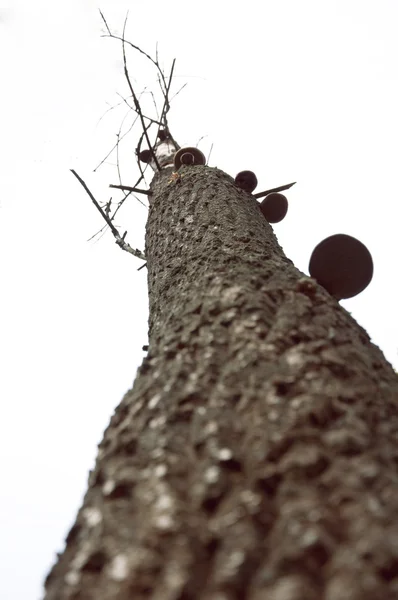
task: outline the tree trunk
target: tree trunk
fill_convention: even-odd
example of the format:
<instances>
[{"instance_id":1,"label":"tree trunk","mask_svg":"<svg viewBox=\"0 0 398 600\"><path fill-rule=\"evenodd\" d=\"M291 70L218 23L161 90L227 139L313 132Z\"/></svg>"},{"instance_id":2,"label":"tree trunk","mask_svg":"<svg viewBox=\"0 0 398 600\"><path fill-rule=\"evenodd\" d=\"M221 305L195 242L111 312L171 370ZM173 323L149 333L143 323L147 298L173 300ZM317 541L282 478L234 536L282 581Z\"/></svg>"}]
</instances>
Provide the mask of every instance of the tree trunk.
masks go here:
<instances>
[{"instance_id":1,"label":"tree trunk","mask_svg":"<svg viewBox=\"0 0 398 600\"><path fill-rule=\"evenodd\" d=\"M398 378L379 350L371 343L367 334L326 291L296 269L286 257L253 197L237 188L230 176L217 169L199 166L180 168L181 179L171 178L171 167L154 176L146 240L150 310L148 351L133 386L116 410L99 448L97 464L89 479L89 488L63 552L46 581L46 600L195 600L392 600L398 597Z\"/></svg>"}]
</instances>

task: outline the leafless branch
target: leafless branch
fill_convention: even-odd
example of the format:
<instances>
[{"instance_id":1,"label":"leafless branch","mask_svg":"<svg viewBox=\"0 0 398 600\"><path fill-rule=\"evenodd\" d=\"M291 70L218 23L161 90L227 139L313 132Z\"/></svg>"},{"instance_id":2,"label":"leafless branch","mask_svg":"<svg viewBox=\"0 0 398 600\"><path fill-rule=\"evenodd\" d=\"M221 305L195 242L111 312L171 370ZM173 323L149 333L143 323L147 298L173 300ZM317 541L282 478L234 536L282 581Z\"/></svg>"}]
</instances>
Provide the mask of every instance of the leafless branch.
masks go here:
<instances>
[{"instance_id":1,"label":"leafless branch","mask_svg":"<svg viewBox=\"0 0 398 600\"><path fill-rule=\"evenodd\" d=\"M152 98L156 113L158 121L157 122L152 119L152 122L156 123L160 126L162 126L162 124L163 123L159 122L159 115L157 106L156 102L155 97L152 91L150 93Z\"/></svg>"},{"instance_id":2,"label":"leafless branch","mask_svg":"<svg viewBox=\"0 0 398 600\"><path fill-rule=\"evenodd\" d=\"M114 151L117 147L118 143L119 143L130 133L139 117L137 116L130 127L129 128L124 134L120 136L120 139L118 139L111 149L107 154L100 162L93 171L95 172L104 164L107 159Z\"/></svg>"},{"instance_id":3,"label":"leafless branch","mask_svg":"<svg viewBox=\"0 0 398 600\"><path fill-rule=\"evenodd\" d=\"M126 247L125 236L120 236L118 229L115 225L115 217L131 193L143 206L148 207L134 194L142 194L150 196L151 192L138 187L140 183L145 177L145 172L149 164L144 165L138 160L140 176L134 186L123 186L119 157L121 143L134 126L138 120L141 124L142 130L136 149L137 159L139 156L144 138L149 150L151 158L150 163L160 170L160 164L155 151L156 145L159 141L159 132L163 129L177 150L179 147L171 135L168 126L167 115L170 109L170 93L175 67L175 60L172 61L170 72L167 77L159 62L158 49L156 44L155 60L143 50L126 39L126 30L128 17L127 13L121 35L115 35L111 30L102 11L99 11L107 33L102 37L108 37L118 40L122 43L124 75L131 95L124 97L119 94L122 102L108 109L105 114L123 103L128 107L128 112L123 119L116 137L116 142L108 153L95 169L95 171L104 164L112 153L116 150L116 164L119 183L109 185L113 188L120 189L123 193L123 197L117 204L112 215L112 199L101 207L91 195L84 183L74 171L72 171L85 188L93 202L104 218L106 225L90 239L103 234L109 226L118 244L131 253L138 252L140 256L144 255L138 251L131 251L130 246ZM154 94L151 90L145 89L138 94L135 90L128 70L126 48L130 47L136 50L156 66L158 84L163 97L163 104L160 116ZM155 110L156 119L144 114L141 103L141 96L148 92L152 98ZM125 120L132 110L137 114L131 125L123 132ZM151 144L149 137L149 130L153 124L157 129L155 144ZM173 98L180 93L186 84L185 84L175 93Z\"/></svg>"},{"instance_id":4,"label":"leafless branch","mask_svg":"<svg viewBox=\"0 0 398 600\"><path fill-rule=\"evenodd\" d=\"M206 164L208 164L210 159L211 154L213 149L213 144L212 142L210 149L207 159Z\"/></svg>"},{"instance_id":5,"label":"leafless branch","mask_svg":"<svg viewBox=\"0 0 398 600\"><path fill-rule=\"evenodd\" d=\"M100 9L99 10L100 14L103 21L107 30L109 35L111 36L112 35L110 29L104 16Z\"/></svg>"},{"instance_id":6,"label":"leafless branch","mask_svg":"<svg viewBox=\"0 0 398 600\"><path fill-rule=\"evenodd\" d=\"M163 72L158 62L157 57L157 48L156 51L156 61L148 54L139 47L135 45L131 42L125 39L124 33L125 29L123 31L123 36L121 37L111 33L110 29L101 11L99 11L104 22L107 30L109 34L102 37L109 37L121 41L136 50L150 60L154 64L160 75L164 88L163 92L164 94L167 88L165 77Z\"/></svg>"},{"instance_id":7,"label":"leafless branch","mask_svg":"<svg viewBox=\"0 0 398 600\"><path fill-rule=\"evenodd\" d=\"M161 168L155 153L153 149L147 133L147 129L141 109L141 107L132 85L131 82L128 71L127 64L125 48L125 30L127 22L128 15L127 15L124 23L123 32L122 43L123 53L124 73L133 98L135 108L139 116L146 140L153 159L158 170L162 169Z\"/></svg>"},{"instance_id":8,"label":"leafless branch","mask_svg":"<svg viewBox=\"0 0 398 600\"><path fill-rule=\"evenodd\" d=\"M76 177L87 193L95 206L111 230L114 237L115 237L116 243L118 245L124 250L135 256L140 259L145 260L145 255L141 251L137 249L133 249L125 240L126 232L121 236L109 217L106 213L102 208L91 192L82 178L77 174L75 170L71 169L72 174Z\"/></svg>"},{"instance_id":9,"label":"leafless branch","mask_svg":"<svg viewBox=\"0 0 398 600\"><path fill-rule=\"evenodd\" d=\"M89 238L88 238L87 242L89 242L99 235L100 234L104 232L108 226L106 224L98 231Z\"/></svg>"},{"instance_id":10,"label":"leafless branch","mask_svg":"<svg viewBox=\"0 0 398 600\"><path fill-rule=\"evenodd\" d=\"M184 84L183 84L179 90L170 98L170 102L187 86L187 83L186 83Z\"/></svg>"},{"instance_id":11,"label":"leafless branch","mask_svg":"<svg viewBox=\"0 0 398 600\"><path fill-rule=\"evenodd\" d=\"M172 65L165 94L164 95L164 102L160 119L160 121L164 123L164 127L169 137L176 148L179 149L179 146L172 136L169 129L168 124L167 115L170 109L170 105L169 94L173 76L176 59L173 59ZM157 137L159 134L160 126L157 133Z\"/></svg>"},{"instance_id":12,"label":"leafless branch","mask_svg":"<svg viewBox=\"0 0 398 600\"><path fill-rule=\"evenodd\" d=\"M198 140L196 144L196 148L197 148L200 142L206 137L207 137L207 133L206 135L201 136Z\"/></svg>"},{"instance_id":13,"label":"leafless branch","mask_svg":"<svg viewBox=\"0 0 398 600\"><path fill-rule=\"evenodd\" d=\"M288 184L284 185L261 192L254 194L255 199L256 198L261 198L271 193L283 191L291 188L297 182L295 182Z\"/></svg>"},{"instance_id":14,"label":"leafless branch","mask_svg":"<svg viewBox=\"0 0 398 600\"><path fill-rule=\"evenodd\" d=\"M125 99L120 93L116 93L129 108L130 110L134 110L135 112L135 108L128 103L127 99ZM161 126L163 124L158 120L156 120L143 114L143 117L153 123ZM146 91L146 87L141 93L139 97L140 98ZM153 98L153 94L150 90L149 92L152 96ZM156 107L156 103L155 106L156 111L157 111Z\"/></svg>"},{"instance_id":15,"label":"leafless branch","mask_svg":"<svg viewBox=\"0 0 398 600\"><path fill-rule=\"evenodd\" d=\"M118 189L125 190L132 192L143 194L149 196L153 193L149 190L145 190L130 186L109 184L109 187Z\"/></svg>"}]
</instances>

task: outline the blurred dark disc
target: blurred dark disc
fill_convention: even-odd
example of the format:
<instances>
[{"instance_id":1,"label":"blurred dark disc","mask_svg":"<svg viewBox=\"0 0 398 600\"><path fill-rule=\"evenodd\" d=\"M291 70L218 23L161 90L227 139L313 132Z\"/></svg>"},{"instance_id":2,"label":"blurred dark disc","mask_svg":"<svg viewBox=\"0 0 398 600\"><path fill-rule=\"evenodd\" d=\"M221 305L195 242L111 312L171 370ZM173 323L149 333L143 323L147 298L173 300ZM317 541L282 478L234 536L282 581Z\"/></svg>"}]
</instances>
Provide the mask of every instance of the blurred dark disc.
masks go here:
<instances>
[{"instance_id":1,"label":"blurred dark disc","mask_svg":"<svg viewBox=\"0 0 398 600\"><path fill-rule=\"evenodd\" d=\"M277 192L273 192L266 196L260 204L260 208L264 216L269 223L277 223L283 220L287 213L288 207L288 202L286 197L282 194Z\"/></svg>"},{"instance_id":2,"label":"blurred dark disc","mask_svg":"<svg viewBox=\"0 0 398 600\"><path fill-rule=\"evenodd\" d=\"M309 269L310 275L332 295L339 300L353 297L363 291L369 284L373 276L373 262L370 252L362 242L351 236L344 234L336 234L325 239L316 246L310 258Z\"/></svg>"},{"instance_id":3,"label":"blurred dark disc","mask_svg":"<svg viewBox=\"0 0 398 600\"><path fill-rule=\"evenodd\" d=\"M247 170L238 173L235 178L235 184L240 188L248 193L252 193L257 186L257 178L254 172Z\"/></svg>"}]
</instances>

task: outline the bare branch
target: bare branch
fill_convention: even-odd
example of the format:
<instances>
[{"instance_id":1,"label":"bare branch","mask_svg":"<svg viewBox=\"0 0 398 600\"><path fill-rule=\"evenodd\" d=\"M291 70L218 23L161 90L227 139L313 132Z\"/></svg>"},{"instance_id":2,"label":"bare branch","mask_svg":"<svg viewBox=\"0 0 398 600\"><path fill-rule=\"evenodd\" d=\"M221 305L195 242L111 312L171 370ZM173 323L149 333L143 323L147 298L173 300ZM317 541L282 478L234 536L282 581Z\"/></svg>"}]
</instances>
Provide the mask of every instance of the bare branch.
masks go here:
<instances>
[{"instance_id":1,"label":"bare branch","mask_svg":"<svg viewBox=\"0 0 398 600\"><path fill-rule=\"evenodd\" d=\"M100 118L97 123L98 126L99 124L102 120L108 113L116 108L117 108L122 105L122 102L119 102L119 103L113 106L109 106L109 107L103 114ZM130 108L131 110L131 107Z\"/></svg>"},{"instance_id":2,"label":"bare branch","mask_svg":"<svg viewBox=\"0 0 398 600\"><path fill-rule=\"evenodd\" d=\"M206 135L201 136L197 142L195 146L197 147L195 148L197 148L200 142L206 137L207 137L207 133Z\"/></svg>"},{"instance_id":3,"label":"bare branch","mask_svg":"<svg viewBox=\"0 0 398 600\"><path fill-rule=\"evenodd\" d=\"M109 187L118 189L125 190L132 192L143 194L149 196L153 193L149 190L145 190L134 187L122 185L118 185L110 184Z\"/></svg>"},{"instance_id":4,"label":"bare branch","mask_svg":"<svg viewBox=\"0 0 398 600\"><path fill-rule=\"evenodd\" d=\"M137 249L133 249L125 240L126 233L122 236L121 236L109 217L106 213L102 208L89 189L86 184L81 177L77 174L75 170L71 169L71 171L81 184L89 196L93 203L104 219L111 230L115 238L117 244L124 250L135 256L140 259L145 260L145 255L141 251Z\"/></svg>"},{"instance_id":5,"label":"bare branch","mask_svg":"<svg viewBox=\"0 0 398 600\"><path fill-rule=\"evenodd\" d=\"M124 23L123 32L122 45L123 51L124 73L131 92L136 110L138 112L144 132L145 137L150 151L152 155L153 159L158 170L162 170L160 166L155 153L153 149L147 133L147 128L145 124L141 109L140 104L132 86L129 75L127 65L125 47L125 30L127 22L128 15L127 15ZM163 119L161 117L160 121Z\"/></svg>"},{"instance_id":6,"label":"bare branch","mask_svg":"<svg viewBox=\"0 0 398 600\"><path fill-rule=\"evenodd\" d=\"M106 156L103 159L97 166L93 171L96 172L113 152L117 147L118 143L120 143L130 132L134 126L139 117L137 116L130 127L129 128L118 140L113 146ZM125 117L123 120L123 123L127 115L127 113Z\"/></svg>"},{"instance_id":7,"label":"bare branch","mask_svg":"<svg viewBox=\"0 0 398 600\"><path fill-rule=\"evenodd\" d=\"M160 119L161 122L164 121L164 127L169 137L177 150L180 148L176 141L174 139L171 134L168 126L167 115L170 109L169 93L172 81L176 59L173 59L172 66L168 80L169 79L164 96L164 102ZM157 138L158 137L160 129L159 127L157 134Z\"/></svg>"},{"instance_id":8,"label":"bare branch","mask_svg":"<svg viewBox=\"0 0 398 600\"><path fill-rule=\"evenodd\" d=\"M117 94L129 108L131 110L135 110L133 111L137 112L135 108L136 107L131 106L127 101L121 94L117 92ZM153 123L161 126L163 124L158 120L156 120L143 114L143 117ZM139 97L140 98L146 91L146 87L141 93ZM153 93L149 92L152 96L153 98ZM156 109L156 105L155 103L155 107ZM156 111L157 113L157 108Z\"/></svg>"},{"instance_id":9,"label":"bare branch","mask_svg":"<svg viewBox=\"0 0 398 600\"><path fill-rule=\"evenodd\" d=\"M159 122L159 115L157 106L156 102L155 97L152 91L150 93L152 98L158 120L157 123L160 127L162 124L163 123ZM153 122L156 122L156 121L155 121L152 119Z\"/></svg>"},{"instance_id":10,"label":"bare branch","mask_svg":"<svg viewBox=\"0 0 398 600\"><path fill-rule=\"evenodd\" d=\"M106 224L98 231L89 238L88 238L87 242L89 242L95 238L97 236L103 232L109 226Z\"/></svg>"},{"instance_id":11,"label":"bare branch","mask_svg":"<svg viewBox=\"0 0 398 600\"><path fill-rule=\"evenodd\" d=\"M291 188L297 182L293 182L293 183L288 184L267 190L266 191L254 194L255 199L256 198L261 198L271 193L283 191Z\"/></svg>"},{"instance_id":12,"label":"bare branch","mask_svg":"<svg viewBox=\"0 0 398 600\"><path fill-rule=\"evenodd\" d=\"M210 159L211 154L213 149L213 144L212 142L210 149L207 159L206 164L208 164Z\"/></svg>"},{"instance_id":13,"label":"bare branch","mask_svg":"<svg viewBox=\"0 0 398 600\"><path fill-rule=\"evenodd\" d=\"M125 201L129 196L132 192L129 191L119 203L112 216L112 221L113 221L116 215L121 208ZM140 184L142 180L144 177L142 174L138 179L134 187L135 187ZM147 207L137 196L134 196L146 209ZM147 165L144 167L147 168Z\"/></svg>"},{"instance_id":14,"label":"bare branch","mask_svg":"<svg viewBox=\"0 0 398 600\"><path fill-rule=\"evenodd\" d=\"M165 94L167 88L166 79L162 70L157 60L155 60L148 54L139 47L124 38L124 29L123 32L123 37L118 36L114 34L112 34L108 27L103 16L103 19L105 23L108 31L108 35L101 36L103 37L109 37L121 41L136 50L150 60L154 64L158 71L160 75L162 83L163 83L164 89L161 87L163 94ZM102 12L101 15L102 17Z\"/></svg>"},{"instance_id":15,"label":"bare branch","mask_svg":"<svg viewBox=\"0 0 398 600\"><path fill-rule=\"evenodd\" d=\"M111 35L111 32L106 20L101 10L99 8L99 12L104 23L109 35Z\"/></svg>"},{"instance_id":16,"label":"bare branch","mask_svg":"<svg viewBox=\"0 0 398 600\"><path fill-rule=\"evenodd\" d=\"M166 89L166 91L164 97L164 102L160 119L161 123L163 120L166 128L168 132L167 113L169 112L170 108L169 98L168 97L172 81L174 70L176 59L173 59L171 70L168 83Z\"/></svg>"},{"instance_id":17,"label":"bare branch","mask_svg":"<svg viewBox=\"0 0 398 600\"><path fill-rule=\"evenodd\" d=\"M170 98L170 102L187 86L187 83L186 83L184 84L183 84L179 90Z\"/></svg>"}]
</instances>

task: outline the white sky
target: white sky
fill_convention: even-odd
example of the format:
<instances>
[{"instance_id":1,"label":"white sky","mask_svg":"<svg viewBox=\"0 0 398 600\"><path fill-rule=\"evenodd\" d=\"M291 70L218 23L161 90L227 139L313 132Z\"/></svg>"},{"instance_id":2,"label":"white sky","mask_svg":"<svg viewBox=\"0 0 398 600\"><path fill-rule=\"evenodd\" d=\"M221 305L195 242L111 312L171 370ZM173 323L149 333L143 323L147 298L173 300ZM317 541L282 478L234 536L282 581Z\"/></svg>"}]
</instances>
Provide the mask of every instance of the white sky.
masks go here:
<instances>
[{"instance_id":1,"label":"white sky","mask_svg":"<svg viewBox=\"0 0 398 600\"><path fill-rule=\"evenodd\" d=\"M119 43L100 37L102 26L94 0L47 1L9 0L0 5L1 108L0 117L0 262L1 456L0 521L0 598L7 600L39 600L42 581L63 541L82 498L98 443L114 409L131 383L142 359L147 327L146 270L135 270L143 263L118 249L109 233L97 243L86 240L102 226L101 219L69 169L74 167L102 202L110 198L109 183L117 183L117 173L111 164L92 172L112 145L126 109L113 110L97 124L109 104L118 103L117 91L126 94ZM121 31L126 9L130 9L128 37L152 54L157 43L166 68L177 57L175 86L189 85L176 99L170 115L171 131L181 145L195 145L200 137L207 134L200 146L205 154L214 143L210 164L235 175L239 170L252 169L260 179L257 191L297 180L298 184L288 193L289 211L284 223L274 225L279 241L295 264L306 272L312 248L325 237L338 232L352 234L366 244L374 257L375 273L371 285L361 295L343 303L384 351L388 359L398 368L397 204L398 74L397 0L362 1L270 0L181 2L104 0L99 4L113 29ZM128 231L128 242L143 249L146 210L132 199L118 222ZM130 70L139 88L156 80L154 71L136 55L131 55ZM122 171L124 184L133 184L137 176L133 153L137 138L135 134L125 146Z\"/></svg>"}]
</instances>

